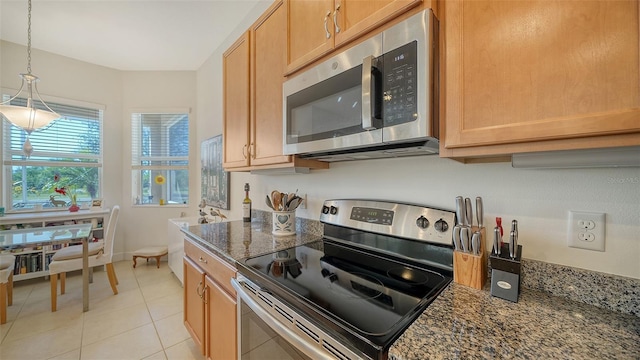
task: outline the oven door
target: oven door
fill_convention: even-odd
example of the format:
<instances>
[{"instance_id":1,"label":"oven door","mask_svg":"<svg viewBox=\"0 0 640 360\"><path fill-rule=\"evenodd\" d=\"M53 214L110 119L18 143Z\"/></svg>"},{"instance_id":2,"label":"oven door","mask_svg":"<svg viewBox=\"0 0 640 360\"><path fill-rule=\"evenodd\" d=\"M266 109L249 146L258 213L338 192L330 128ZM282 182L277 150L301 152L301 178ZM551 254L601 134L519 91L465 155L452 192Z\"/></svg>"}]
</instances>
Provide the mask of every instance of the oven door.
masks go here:
<instances>
[{"instance_id":1,"label":"oven door","mask_svg":"<svg viewBox=\"0 0 640 360\"><path fill-rule=\"evenodd\" d=\"M238 353L239 359L322 359L359 360L364 358L354 353L298 314L292 309L241 275L232 280L232 286L236 289L239 309L238 314Z\"/></svg>"},{"instance_id":2,"label":"oven door","mask_svg":"<svg viewBox=\"0 0 640 360\"><path fill-rule=\"evenodd\" d=\"M382 58L382 35L379 34L286 81L283 86L283 120L284 154L300 154L374 146L382 143Z\"/></svg>"}]
</instances>

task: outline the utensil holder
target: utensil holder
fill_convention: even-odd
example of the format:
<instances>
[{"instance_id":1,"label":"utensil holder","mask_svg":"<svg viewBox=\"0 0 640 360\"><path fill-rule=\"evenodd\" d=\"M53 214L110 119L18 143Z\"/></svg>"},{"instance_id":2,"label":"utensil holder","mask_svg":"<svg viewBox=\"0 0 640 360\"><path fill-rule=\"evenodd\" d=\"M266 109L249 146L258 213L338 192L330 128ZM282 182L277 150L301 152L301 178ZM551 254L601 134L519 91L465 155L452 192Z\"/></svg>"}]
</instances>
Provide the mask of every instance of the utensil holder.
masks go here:
<instances>
[{"instance_id":1,"label":"utensil holder","mask_svg":"<svg viewBox=\"0 0 640 360\"><path fill-rule=\"evenodd\" d=\"M497 297L514 302L518 301L520 290L521 266L522 246L518 244L516 251L515 258L510 258L508 244L503 244L501 248L501 254L499 255L492 252L490 256L491 268L491 295Z\"/></svg>"},{"instance_id":2,"label":"utensil holder","mask_svg":"<svg viewBox=\"0 0 640 360\"><path fill-rule=\"evenodd\" d=\"M272 217L272 234L276 236L287 236L296 234L295 227L295 211L274 211Z\"/></svg>"},{"instance_id":3,"label":"utensil holder","mask_svg":"<svg viewBox=\"0 0 640 360\"><path fill-rule=\"evenodd\" d=\"M480 254L478 255L461 251L454 251L453 265L454 269L454 282L476 289L482 289L486 283L488 271L487 265L488 264L485 244L486 232L485 228L472 227L472 233L480 230Z\"/></svg>"}]
</instances>

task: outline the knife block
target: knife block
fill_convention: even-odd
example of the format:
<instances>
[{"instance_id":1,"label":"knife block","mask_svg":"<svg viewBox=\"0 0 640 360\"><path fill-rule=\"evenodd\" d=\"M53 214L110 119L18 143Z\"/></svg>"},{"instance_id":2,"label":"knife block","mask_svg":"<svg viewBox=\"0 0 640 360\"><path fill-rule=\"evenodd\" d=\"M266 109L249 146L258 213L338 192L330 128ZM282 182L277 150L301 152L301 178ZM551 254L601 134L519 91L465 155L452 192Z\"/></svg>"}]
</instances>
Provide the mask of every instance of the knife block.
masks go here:
<instances>
[{"instance_id":1,"label":"knife block","mask_svg":"<svg viewBox=\"0 0 640 360\"><path fill-rule=\"evenodd\" d=\"M501 254L499 255L492 252L490 256L491 268L491 295L497 297L517 303L520 291L521 265L522 246L518 244L516 251L516 257L512 259L509 255L508 244L503 244L501 248Z\"/></svg>"},{"instance_id":2,"label":"knife block","mask_svg":"<svg viewBox=\"0 0 640 360\"><path fill-rule=\"evenodd\" d=\"M461 251L454 251L453 263L454 273L454 282L463 285L477 289L482 289L486 283L488 271L487 268L487 257L485 248L486 231L484 227L481 228L473 227L472 232L480 231L480 247L481 251L479 255L468 253Z\"/></svg>"}]
</instances>

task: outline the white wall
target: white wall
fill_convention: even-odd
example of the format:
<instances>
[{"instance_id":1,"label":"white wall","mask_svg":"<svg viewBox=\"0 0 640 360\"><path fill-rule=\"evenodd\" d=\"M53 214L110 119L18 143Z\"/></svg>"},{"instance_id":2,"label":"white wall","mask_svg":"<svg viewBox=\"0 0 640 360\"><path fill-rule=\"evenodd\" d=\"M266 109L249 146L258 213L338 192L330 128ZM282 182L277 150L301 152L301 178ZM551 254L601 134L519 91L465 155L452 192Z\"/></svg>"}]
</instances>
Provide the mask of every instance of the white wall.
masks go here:
<instances>
[{"instance_id":1,"label":"white wall","mask_svg":"<svg viewBox=\"0 0 640 360\"><path fill-rule=\"evenodd\" d=\"M131 142L130 117L132 112L141 111L172 111L183 109L189 111L190 127L193 135L190 140L190 162L192 166L189 179L190 187L190 204L197 204L199 197L199 167L195 155L199 148L196 141L197 135L196 86L196 71L158 72L141 72L123 72L122 91L123 100L122 129L121 135L124 145L122 161L122 188L121 207L125 220L119 224L124 228L126 241L124 250L124 258L130 258L133 251L140 248L148 246L167 245L167 219L179 217L182 212L189 213L189 208L185 206L134 206L131 182ZM196 216L197 212L189 215Z\"/></svg>"},{"instance_id":2,"label":"white wall","mask_svg":"<svg viewBox=\"0 0 640 360\"><path fill-rule=\"evenodd\" d=\"M254 208L268 210L263 198L273 189L289 192L299 189L299 194L308 194L308 209L298 209L297 216L317 220L323 200L333 198L371 198L423 204L453 210L455 196L460 195L467 197L483 196L485 203L485 225L491 229L495 226L495 216L501 216L506 231L512 219L519 220L519 239L524 248L524 257L554 263L636 278L640 278L640 169L532 170L512 169L509 163L464 165L454 161L433 156L412 158L333 163L329 170L315 171L307 175L271 176L232 173L230 195L231 208L228 213L233 220L241 218L241 202L244 197L243 184L249 181ZM249 17L212 56L198 72L198 111L200 115L198 137L201 140L221 133L222 109L222 71L221 56L225 49L262 13L263 9L256 8ZM567 210L606 212L606 252L600 252L570 248L566 246Z\"/></svg>"}]
</instances>

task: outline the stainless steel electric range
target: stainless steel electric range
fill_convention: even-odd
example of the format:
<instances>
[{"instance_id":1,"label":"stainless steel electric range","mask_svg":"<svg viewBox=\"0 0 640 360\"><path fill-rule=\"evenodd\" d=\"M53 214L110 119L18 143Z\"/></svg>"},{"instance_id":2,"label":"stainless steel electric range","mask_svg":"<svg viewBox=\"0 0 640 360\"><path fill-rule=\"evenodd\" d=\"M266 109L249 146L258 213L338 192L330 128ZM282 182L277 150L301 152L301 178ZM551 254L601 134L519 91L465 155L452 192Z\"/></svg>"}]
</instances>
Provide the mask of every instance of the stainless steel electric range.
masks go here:
<instances>
[{"instance_id":1,"label":"stainless steel electric range","mask_svg":"<svg viewBox=\"0 0 640 360\"><path fill-rule=\"evenodd\" d=\"M239 261L239 275L234 283L242 309L239 313L239 356L246 355L251 342L256 343L257 330L272 334L263 338L272 340L280 353L293 358L332 359L386 359L389 347L438 295L452 279L453 269L452 229L455 219L454 212L435 209L423 206L370 200L326 200L319 219L324 225L324 235L321 241Z\"/></svg>"}]
</instances>

